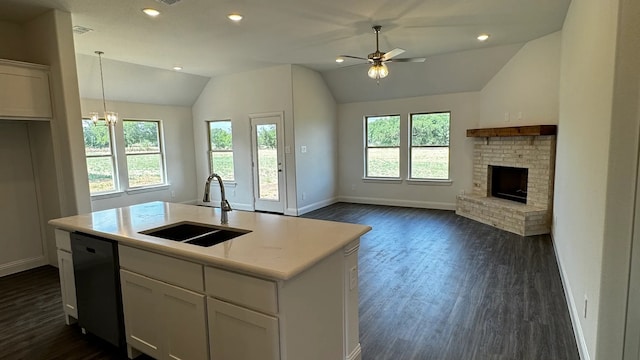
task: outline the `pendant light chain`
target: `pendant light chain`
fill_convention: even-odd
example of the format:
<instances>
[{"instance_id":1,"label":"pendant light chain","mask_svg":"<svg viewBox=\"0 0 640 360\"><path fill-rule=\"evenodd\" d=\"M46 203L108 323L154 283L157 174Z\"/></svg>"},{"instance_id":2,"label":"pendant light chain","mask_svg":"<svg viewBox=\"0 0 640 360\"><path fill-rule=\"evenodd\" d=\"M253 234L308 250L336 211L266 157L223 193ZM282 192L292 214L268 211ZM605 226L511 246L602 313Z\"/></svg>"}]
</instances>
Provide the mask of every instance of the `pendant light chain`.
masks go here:
<instances>
[{"instance_id":1,"label":"pendant light chain","mask_svg":"<svg viewBox=\"0 0 640 360\"><path fill-rule=\"evenodd\" d=\"M103 52L101 51L96 51L99 57L100 70L101 80L102 93L103 101L103 108L105 115L106 113L106 103L104 85L103 69L102 64L102 56Z\"/></svg>"}]
</instances>

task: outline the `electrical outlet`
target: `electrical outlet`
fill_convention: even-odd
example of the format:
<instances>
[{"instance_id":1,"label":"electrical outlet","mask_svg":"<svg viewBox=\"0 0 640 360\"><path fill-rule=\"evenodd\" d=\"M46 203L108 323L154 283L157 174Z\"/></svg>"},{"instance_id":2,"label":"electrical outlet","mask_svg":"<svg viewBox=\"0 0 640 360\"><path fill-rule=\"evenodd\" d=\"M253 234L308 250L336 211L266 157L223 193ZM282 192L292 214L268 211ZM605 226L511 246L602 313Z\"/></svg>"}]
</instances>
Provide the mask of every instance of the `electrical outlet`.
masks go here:
<instances>
[{"instance_id":1,"label":"electrical outlet","mask_svg":"<svg viewBox=\"0 0 640 360\"><path fill-rule=\"evenodd\" d=\"M306 153L307 151L307 146L302 145L301 148L301 153Z\"/></svg>"},{"instance_id":2,"label":"electrical outlet","mask_svg":"<svg viewBox=\"0 0 640 360\"><path fill-rule=\"evenodd\" d=\"M351 190L354 191L356 190L356 185L354 184L351 185Z\"/></svg>"},{"instance_id":3,"label":"electrical outlet","mask_svg":"<svg viewBox=\"0 0 640 360\"><path fill-rule=\"evenodd\" d=\"M523 114L522 112L518 112L517 116L517 120L520 121L523 119Z\"/></svg>"},{"instance_id":4,"label":"electrical outlet","mask_svg":"<svg viewBox=\"0 0 640 360\"><path fill-rule=\"evenodd\" d=\"M306 192L302 192L302 200L306 200Z\"/></svg>"},{"instance_id":5,"label":"electrical outlet","mask_svg":"<svg viewBox=\"0 0 640 360\"><path fill-rule=\"evenodd\" d=\"M588 300L586 293L584 296L584 301L583 316L586 320L587 316Z\"/></svg>"},{"instance_id":6,"label":"electrical outlet","mask_svg":"<svg viewBox=\"0 0 640 360\"><path fill-rule=\"evenodd\" d=\"M505 112L504 115L504 120L505 122L509 122L510 120L510 116L509 112Z\"/></svg>"},{"instance_id":7,"label":"electrical outlet","mask_svg":"<svg viewBox=\"0 0 640 360\"><path fill-rule=\"evenodd\" d=\"M171 198L175 198L175 191L172 190L171 193Z\"/></svg>"}]
</instances>

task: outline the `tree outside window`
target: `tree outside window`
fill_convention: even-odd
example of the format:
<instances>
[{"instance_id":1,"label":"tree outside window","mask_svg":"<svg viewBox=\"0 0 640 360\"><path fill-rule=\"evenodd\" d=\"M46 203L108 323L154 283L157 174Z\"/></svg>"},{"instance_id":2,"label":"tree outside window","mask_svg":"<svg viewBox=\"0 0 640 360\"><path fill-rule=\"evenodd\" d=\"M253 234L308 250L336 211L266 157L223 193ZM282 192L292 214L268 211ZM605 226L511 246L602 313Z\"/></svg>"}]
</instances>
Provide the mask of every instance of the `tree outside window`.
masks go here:
<instances>
[{"instance_id":1,"label":"tree outside window","mask_svg":"<svg viewBox=\"0 0 640 360\"><path fill-rule=\"evenodd\" d=\"M444 180L449 179L449 145L450 123L450 112L441 112L437 113L431 113L411 114L410 119L411 138L410 153L410 179L431 179Z\"/></svg>"},{"instance_id":2,"label":"tree outside window","mask_svg":"<svg viewBox=\"0 0 640 360\"><path fill-rule=\"evenodd\" d=\"M209 136L209 164L211 172L219 174L224 181L234 181L234 170L232 140L232 126L230 120L221 120L219 121L207 121L208 132Z\"/></svg>"},{"instance_id":3,"label":"tree outside window","mask_svg":"<svg viewBox=\"0 0 640 360\"><path fill-rule=\"evenodd\" d=\"M82 124L84 139L86 159L90 192L92 195L114 191L118 190L113 144L112 127L105 125L103 121L96 125L90 119L83 119Z\"/></svg>"},{"instance_id":4,"label":"tree outside window","mask_svg":"<svg viewBox=\"0 0 640 360\"><path fill-rule=\"evenodd\" d=\"M392 115L390 116L370 116L365 118L366 134L366 165L365 176L377 178L400 178L400 115Z\"/></svg>"},{"instance_id":5,"label":"tree outside window","mask_svg":"<svg viewBox=\"0 0 640 360\"><path fill-rule=\"evenodd\" d=\"M159 121L143 120L123 120L123 127L125 142L125 149L129 186L130 188L148 186L165 184L164 159L163 148L161 138L161 127Z\"/></svg>"}]
</instances>

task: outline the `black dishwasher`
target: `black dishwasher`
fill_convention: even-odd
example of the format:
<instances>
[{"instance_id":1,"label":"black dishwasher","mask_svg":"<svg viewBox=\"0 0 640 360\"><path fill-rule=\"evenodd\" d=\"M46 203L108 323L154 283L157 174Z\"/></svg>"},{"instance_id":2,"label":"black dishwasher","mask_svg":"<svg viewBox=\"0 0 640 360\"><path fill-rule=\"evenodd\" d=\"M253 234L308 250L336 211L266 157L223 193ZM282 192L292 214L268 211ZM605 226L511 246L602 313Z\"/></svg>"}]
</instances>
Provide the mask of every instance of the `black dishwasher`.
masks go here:
<instances>
[{"instance_id":1,"label":"black dishwasher","mask_svg":"<svg viewBox=\"0 0 640 360\"><path fill-rule=\"evenodd\" d=\"M118 347L123 347L125 343L118 258L117 243L109 240L82 233L71 233L71 240L78 313L78 323L83 330L105 340Z\"/></svg>"}]
</instances>

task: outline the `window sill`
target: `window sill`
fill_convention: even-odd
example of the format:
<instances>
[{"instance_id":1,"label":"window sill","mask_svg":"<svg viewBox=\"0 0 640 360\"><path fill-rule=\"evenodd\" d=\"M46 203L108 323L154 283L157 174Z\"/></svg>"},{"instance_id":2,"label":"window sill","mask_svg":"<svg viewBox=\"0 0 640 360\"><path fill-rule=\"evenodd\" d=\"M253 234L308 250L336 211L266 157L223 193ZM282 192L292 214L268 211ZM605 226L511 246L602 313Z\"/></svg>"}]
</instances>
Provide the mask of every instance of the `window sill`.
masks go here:
<instances>
[{"instance_id":1,"label":"window sill","mask_svg":"<svg viewBox=\"0 0 640 360\"><path fill-rule=\"evenodd\" d=\"M114 192L101 193L93 195L90 196L91 200L99 200L111 198L118 197L122 196L125 193L122 191L112 191Z\"/></svg>"},{"instance_id":2,"label":"window sill","mask_svg":"<svg viewBox=\"0 0 640 360\"><path fill-rule=\"evenodd\" d=\"M447 186L451 186L453 183L453 181L449 179L441 179L443 180L437 179L408 179L406 180L407 184L416 185L426 185Z\"/></svg>"},{"instance_id":3,"label":"window sill","mask_svg":"<svg viewBox=\"0 0 640 360\"><path fill-rule=\"evenodd\" d=\"M127 189L126 192L129 195L148 192L156 191L167 190L170 188L170 184L160 184L162 185L157 185L140 187L136 187Z\"/></svg>"},{"instance_id":4,"label":"window sill","mask_svg":"<svg viewBox=\"0 0 640 360\"><path fill-rule=\"evenodd\" d=\"M380 178L368 177L364 177L362 178L363 182L372 183L402 183L403 180L400 178Z\"/></svg>"}]
</instances>

